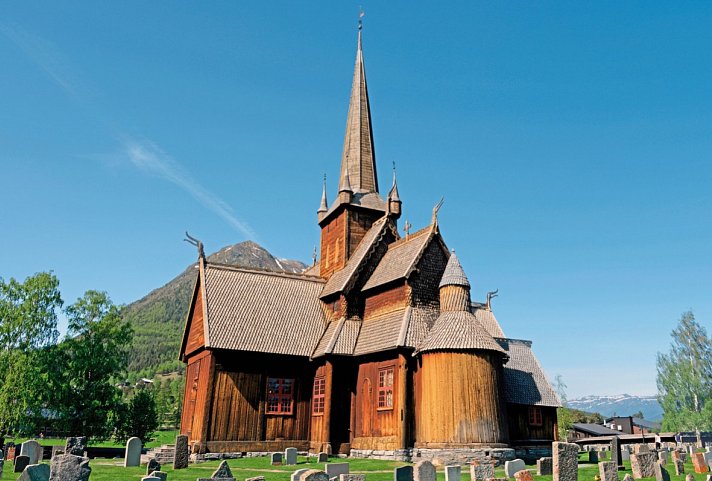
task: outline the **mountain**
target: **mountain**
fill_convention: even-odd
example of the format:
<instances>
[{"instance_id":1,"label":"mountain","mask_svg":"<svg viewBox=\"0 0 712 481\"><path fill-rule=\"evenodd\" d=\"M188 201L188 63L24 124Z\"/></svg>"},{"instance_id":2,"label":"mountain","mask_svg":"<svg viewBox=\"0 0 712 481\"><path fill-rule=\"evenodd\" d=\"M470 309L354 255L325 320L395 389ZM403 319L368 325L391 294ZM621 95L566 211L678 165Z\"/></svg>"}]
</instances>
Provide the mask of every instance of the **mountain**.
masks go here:
<instances>
[{"instance_id":1,"label":"mountain","mask_svg":"<svg viewBox=\"0 0 712 481\"><path fill-rule=\"evenodd\" d=\"M178 368L182 365L177 359L184 324L197 273L197 262L186 268L182 273L163 286L154 290L144 297L126 306L123 312L124 318L129 320L135 332L129 363L129 370L135 372L143 370L165 372ZM251 241L247 241L225 247L207 257L207 261L243 267L255 268L294 273L302 272L307 266L299 261L276 258L261 246Z\"/></svg>"},{"instance_id":2,"label":"mountain","mask_svg":"<svg viewBox=\"0 0 712 481\"><path fill-rule=\"evenodd\" d=\"M598 396L592 395L568 401L566 406L588 412L597 412L607 417L614 416L629 416L639 412L643 412L645 420L656 421L661 420L663 415L663 411L658 402L656 396L634 396L625 394L610 396Z\"/></svg>"}]
</instances>

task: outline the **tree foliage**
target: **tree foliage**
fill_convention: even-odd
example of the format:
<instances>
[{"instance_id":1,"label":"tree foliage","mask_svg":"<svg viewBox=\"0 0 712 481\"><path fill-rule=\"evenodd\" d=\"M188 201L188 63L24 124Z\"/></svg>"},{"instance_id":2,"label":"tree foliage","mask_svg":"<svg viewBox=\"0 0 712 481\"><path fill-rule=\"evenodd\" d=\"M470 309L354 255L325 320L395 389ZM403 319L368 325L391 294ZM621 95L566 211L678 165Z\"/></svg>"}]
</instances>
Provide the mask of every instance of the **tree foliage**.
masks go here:
<instances>
[{"instance_id":1,"label":"tree foliage","mask_svg":"<svg viewBox=\"0 0 712 481\"><path fill-rule=\"evenodd\" d=\"M696 321L692 312L688 311L682 315L676 327L671 334L672 340L669 353L657 353L657 377L658 399L664 411L662 430L676 431L712 430L712 345L705 328Z\"/></svg>"},{"instance_id":2,"label":"tree foliage","mask_svg":"<svg viewBox=\"0 0 712 481\"><path fill-rule=\"evenodd\" d=\"M55 401L53 405L58 411L66 429L72 434L91 437L104 438L112 434L112 426L106 421L121 405L121 391L117 388L117 383L127 364L129 347L132 339L132 329L121 317L120 309L113 304L105 292L87 291L84 296L66 309L68 320L68 337L58 346L55 369Z\"/></svg>"},{"instance_id":3,"label":"tree foliage","mask_svg":"<svg viewBox=\"0 0 712 481\"><path fill-rule=\"evenodd\" d=\"M11 278L6 282L0 278L0 435L12 431L28 433L36 429L35 421L41 418L43 407L48 400L47 377L46 366L51 363L50 358L59 335L57 329L57 314L63 303L59 291L59 281L52 273L44 272L26 278L23 283Z\"/></svg>"},{"instance_id":4,"label":"tree foliage","mask_svg":"<svg viewBox=\"0 0 712 481\"><path fill-rule=\"evenodd\" d=\"M154 433L159 426L159 419L155 397L150 389L137 389L131 398L117 410L115 424L116 428L115 435L116 440L124 441L133 436L140 438L144 444L151 440Z\"/></svg>"}]
</instances>

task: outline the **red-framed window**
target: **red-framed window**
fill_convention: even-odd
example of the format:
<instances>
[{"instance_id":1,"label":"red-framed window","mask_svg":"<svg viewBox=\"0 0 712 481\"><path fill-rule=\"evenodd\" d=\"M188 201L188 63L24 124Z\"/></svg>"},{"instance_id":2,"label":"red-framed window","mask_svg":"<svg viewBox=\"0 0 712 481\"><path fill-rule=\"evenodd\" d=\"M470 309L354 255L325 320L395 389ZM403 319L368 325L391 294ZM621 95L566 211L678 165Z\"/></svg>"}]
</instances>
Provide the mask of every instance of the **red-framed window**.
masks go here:
<instances>
[{"instance_id":1,"label":"red-framed window","mask_svg":"<svg viewBox=\"0 0 712 481\"><path fill-rule=\"evenodd\" d=\"M267 401L266 414L272 414L289 415L293 414L294 394L294 379L280 378L267 378Z\"/></svg>"},{"instance_id":2,"label":"red-framed window","mask_svg":"<svg viewBox=\"0 0 712 481\"><path fill-rule=\"evenodd\" d=\"M378 374L378 409L380 410L393 409L394 401L393 397L394 373L394 366L379 369Z\"/></svg>"},{"instance_id":3,"label":"red-framed window","mask_svg":"<svg viewBox=\"0 0 712 481\"><path fill-rule=\"evenodd\" d=\"M325 377L321 376L315 378L314 383L312 402L312 415L323 415L325 408Z\"/></svg>"},{"instance_id":4,"label":"red-framed window","mask_svg":"<svg viewBox=\"0 0 712 481\"><path fill-rule=\"evenodd\" d=\"M543 426L542 412L540 407L529 407L529 425L534 426Z\"/></svg>"}]
</instances>

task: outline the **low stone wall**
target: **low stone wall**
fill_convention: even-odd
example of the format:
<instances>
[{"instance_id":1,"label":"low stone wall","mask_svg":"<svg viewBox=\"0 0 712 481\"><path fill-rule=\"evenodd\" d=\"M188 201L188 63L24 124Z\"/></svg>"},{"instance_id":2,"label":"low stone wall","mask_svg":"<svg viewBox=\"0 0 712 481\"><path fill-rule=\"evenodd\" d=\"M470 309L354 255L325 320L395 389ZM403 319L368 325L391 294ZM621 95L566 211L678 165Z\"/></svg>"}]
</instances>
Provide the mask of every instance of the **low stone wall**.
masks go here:
<instances>
[{"instance_id":1,"label":"low stone wall","mask_svg":"<svg viewBox=\"0 0 712 481\"><path fill-rule=\"evenodd\" d=\"M350 453L350 457L389 460L394 460L410 462L416 462L422 460L427 460L432 462L437 465L460 464L467 464L473 461L483 461L490 460L494 461L496 466L503 465L505 461L512 460L516 457L515 449L509 448L484 448L459 448L445 449L413 448L405 450L358 450L352 449ZM547 453L551 454L551 448L549 448Z\"/></svg>"}]
</instances>

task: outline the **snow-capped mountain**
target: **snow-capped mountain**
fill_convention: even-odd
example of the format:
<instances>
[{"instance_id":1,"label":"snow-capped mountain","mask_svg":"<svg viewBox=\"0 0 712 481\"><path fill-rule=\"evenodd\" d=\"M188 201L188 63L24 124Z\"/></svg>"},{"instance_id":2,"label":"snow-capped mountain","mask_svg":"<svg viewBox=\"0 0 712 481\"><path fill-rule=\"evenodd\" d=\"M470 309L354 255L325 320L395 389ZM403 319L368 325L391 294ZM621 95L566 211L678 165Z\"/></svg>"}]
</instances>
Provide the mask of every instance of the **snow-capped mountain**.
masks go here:
<instances>
[{"instance_id":1,"label":"snow-capped mountain","mask_svg":"<svg viewBox=\"0 0 712 481\"><path fill-rule=\"evenodd\" d=\"M644 413L644 419L652 421L657 421L662 419L663 411L658 402L656 396L634 396L626 394L620 394L622 395L602 396L591 395L568 401L567 406L576 409L588 412L597 412L604 416L629 416L639 412Z\"/></svg>"}]
</instances>

